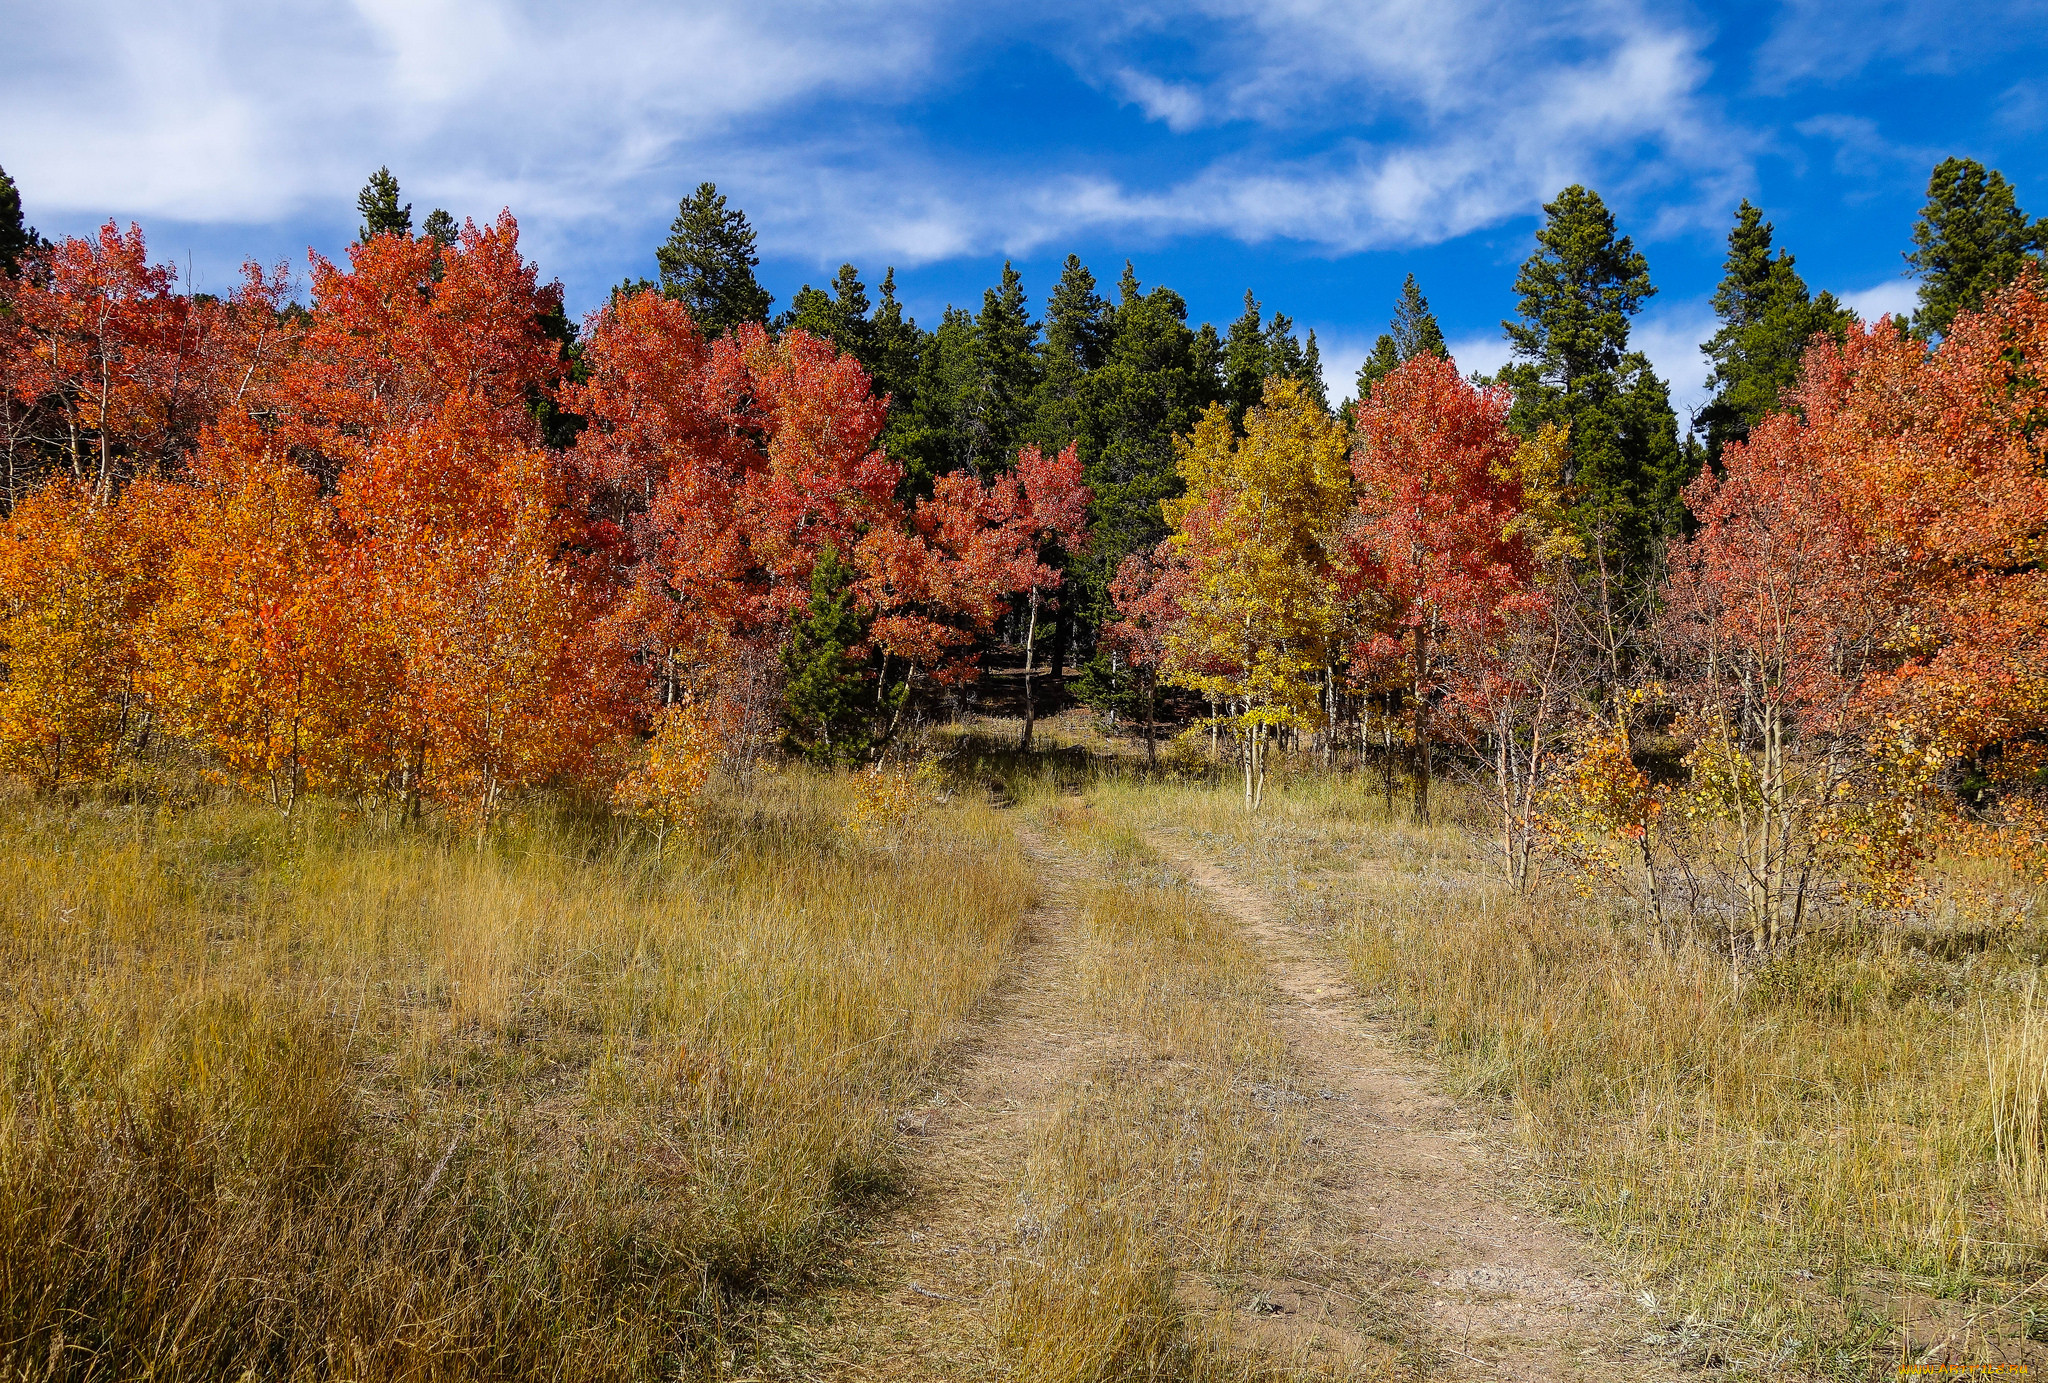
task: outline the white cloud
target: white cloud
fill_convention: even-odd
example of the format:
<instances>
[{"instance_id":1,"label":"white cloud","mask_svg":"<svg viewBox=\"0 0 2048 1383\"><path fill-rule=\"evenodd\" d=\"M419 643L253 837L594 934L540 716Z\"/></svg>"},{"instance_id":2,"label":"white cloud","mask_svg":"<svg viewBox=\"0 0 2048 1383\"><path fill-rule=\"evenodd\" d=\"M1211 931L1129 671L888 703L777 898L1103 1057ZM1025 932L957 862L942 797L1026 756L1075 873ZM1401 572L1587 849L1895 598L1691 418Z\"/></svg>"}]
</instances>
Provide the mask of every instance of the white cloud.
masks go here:
<instances>
[{"instance_id":1,"label":"white cloud","mask_svg":"<svg viewBox=\"0 0 2048 1383\"><path fill-rule=\"evenodd\" d=\"M939 28L920 4L848 3L826 9L732 0L672 9L624 0L550 9L480 0L328 0L287 13L257 0L223 0L170 7L131 0L100 0L10 16L13 62L0 98L0 123L10 131L9 167L40 205L61 211L121 207L124 213L203 221L280 219L358 183L367 169L390 162L408 189L434 199L499 198L553 216L609 217L641 194L634 180L677 150L808 101L843 94L879 100L930 70Z\"/></svg>"},{"instance_id":2,"label":"white cloud","mask_svg":"<svg viewBox=\"0 0 2048 1383\"><path fill-rule=\"evenodd\" d=\"M1709 395L1706 383L1711 367L1700 347L1721 325L1706 300L1665 301L1661 298L1650 304L1632 326L1631 345L1648 356L1657 373L1667 382L1681 433L1689 429L1692 415L1707 402Z\"/></svg>"},{"instance_id":3,"label":"white cloud","mask_svg":"<svg viewBox=\"0 0 2048 1383\"><path fill-rule=\"evenodd\" d=\"M221 225L335 216L369 168L388 162L415 203L483 215L514 205L539 251L560 240L636 233L698 177L713 177L746 206L775 254L884 256L904 265L971 252L1030 250L1087 231L1299 240L1334 252L1435 242L1529 212L1568 181L1596 179L1619 199L1656 203L1656 230L1727 201L1747 176L1748 141L1703 100L1705 35L1655 17L1647 0L1368 0L1215 0L1111 15L1072 4L1045 12L887 0L841 3L609 0L562 8L518 0L318 0L288 8L246 0L201 0L170 7L133 0L87 0L8 17L13 60L0 102L9 166L39 213L133 215ZM1200 143L1159 170L1122 171L1092 151L986 159L947 151L946 131L918 131L905 104L944 90L980 38L1028 35L1065 57L1077 73Z\"/></svg>"},{"instance_id":4,"label":"white cloud","mask_svg":"<svg viewBox=\"0 0 2048 1383\"><path fill-rule=\"evenodd\" d=\"M1290 0L1209 0L1194 6L1213 26L1197 40L1178 24L1177 66L1206 76L1198 94L1182 72L1075 58L1078 71L1113 70L1116 89L1175 131L1206 123L1250 122L1286 137L1306 128L1331 132L1320 150L1276 157L1268 150L1218 157L1203 173L1166 188L1120 190L1116 208L1125 222L1167 230L1219 231L1253 241L1293 237L1339 251L1434 242L1531 211L1568 182L1597 180L1623 198L1646 191L1679 198L1653 228L1660 233L1721 214L1747 181L1754 138L1730 126L1704 97L1706 35L1653 17L1644 5L1607 0L1541 6L1489 0ZM1098 40L1115 51L1170 26L1166 14L1147 10Z\"/></svg>"},{"instance_id":5,"label":"white cloud","mask_svg":"<svg viewBox=\"0 0 2048 1383\"><path fill-rule=\"evenodd\" d=\"M1452 339L1446 342L1448 350L1462 373L1469 375L1475 372L1491 376L1512 359L1512 352L1503 332L1497 328L1492 331Z\"/></svg>"},{"instance_id":6,"label":"white cloud","mask_svg":"<svg viewBox=\"0 0 2048 1383\"><path fill-rule=\"evenodd\" d=\"M1838 294L1839 299L1867 323L1874 323L1886 314L1908 319L1918 305L1918 288L1910 279L1901 278L1883 281L1868 288Z\"/></svg>"}]
</instances>

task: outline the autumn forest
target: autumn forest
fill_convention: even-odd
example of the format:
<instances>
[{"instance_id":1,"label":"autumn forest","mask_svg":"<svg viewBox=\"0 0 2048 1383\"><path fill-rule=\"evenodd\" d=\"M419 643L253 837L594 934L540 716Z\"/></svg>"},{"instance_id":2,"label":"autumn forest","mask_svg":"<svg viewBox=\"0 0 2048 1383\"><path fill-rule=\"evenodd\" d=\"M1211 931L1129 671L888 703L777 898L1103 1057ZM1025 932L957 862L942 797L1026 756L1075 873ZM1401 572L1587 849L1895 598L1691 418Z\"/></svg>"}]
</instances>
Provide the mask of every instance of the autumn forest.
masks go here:
<instances>
[{"instance_id":1,"label":"autumn forest","mask_svg":"<svg viewBox=\"0 0 2048 1383\"><path fill-rule=\"evenodd\" d=\"M1496 374L1460 367L1413 274L1346 398L1331 400L1317 338L1248 292L1240 319L1210 325L1127 262L1113 287L1072 256L1036 308L1016 272L927 328L852 264L775 310L746 215L708 182L685 198L649 269L577 322L507 212L414 217L389 169L368 179L345 258L247 267L232 293L194 294L133 225L47 240L0 185L0 1368L9 1378L902 1378L1133 1379L1890 1377L1907 1364L2048 1364L2048 996L2037 991L2048 940L2048 233L1997 171L1946 158L1901 246L1920 309L1870 322L1807 284L1757 206L1733 210L1705 406L1682 418L1630 325L1654 292L1649 263L1596 191L1570 185L1544 206Z\"/></svg>"}]
</instances>

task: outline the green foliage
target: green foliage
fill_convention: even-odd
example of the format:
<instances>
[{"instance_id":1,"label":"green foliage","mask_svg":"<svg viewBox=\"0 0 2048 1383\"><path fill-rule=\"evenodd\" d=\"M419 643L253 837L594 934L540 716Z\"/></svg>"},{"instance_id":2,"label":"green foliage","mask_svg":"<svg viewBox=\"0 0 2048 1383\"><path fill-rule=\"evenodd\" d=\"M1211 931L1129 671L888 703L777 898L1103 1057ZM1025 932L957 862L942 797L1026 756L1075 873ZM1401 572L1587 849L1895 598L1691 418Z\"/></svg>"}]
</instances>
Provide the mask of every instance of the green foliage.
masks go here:
<instances>
[{"instance_id":1,"label":"green foliage","mask_svg":"<svg viewBox=\"0 0 2048 1383\"><path fill-rule=\"evenodd\" d=\"M942 314L938 327L930 333L918 332L913 324L907 329L916 342L910 366L914 372L907 408L892 410L891 429L885 438L891 455L906 466L908 483L915 492L929 493L935 476L966 467L965 429L961 413L970 391L974 326L972 315L951 305Z\"/></svg>"},{"instance_id":2,"label":"green foliage","mask_svg":"<svg viewBox=\"0 0 2048 1383\"><path fill-rule=\"evenodd\" d=\"M1511 425L1522 437L1534 436L1545 423L1570 428L1571 455L1564 481L1577 491L1573 517L1588 544L1629 587L1648 584L1664 540L1677 529L1685 474L1668 388L1642 353L1628 350L1629 320L1655 292L1645 260L1627 236L1618 236L1613 216L1596 193L1574 184L1545 206L1546 222L1537 234L1538 249L1523 265L1515 284L1520 320L1502 323L1518 360L1503 369L1498 379L1516 393Z\"/></svg>"},{"instance_id":3,"label":"green foliage","mask_svg":"<svg viewBox=\"0 0 2048 1383\"><path fill-rule=\"evenodd\" d=\"M1408 360L1425 353L1448 359L1448 348L1440 327L1413 274L1408 273L1387 331L1377 338L1372 351L1358 369L1355 398L1362 402L1381 379Z\"/></svg>"},{"instance_id":4,"label":"green foliage","mask_svg":"<svg viewBox=\"0 0 2048 1383\"><path fill-rule=\"evenodd\" d=\"M817 764L851 764L864 759L872 746L872 703L864 663L849 652L864 641L866 631L853 600L854 571L829 547L820 555L812 575L807 611L793 621L783 646L785 747Z\"/></svg>"},{"instance_id":5,"label":"green foliage","mask_svg":"<svg viewBox=\"0 0 2048 1383\"><path fill-rule=\"evenodd\" d=\"M829 293L805 283L793 297L790 308L777 321L778 330L796 328L833 341L842 351L853 354L867 369L872 326L868 317L870 304L855 265L842 263Z\"/></svg>"},{"instance_id":6,"label":"green foliage","mask_svg":"<svg viewBox=\"0 0 2048 1383\"><path fill-rule=\"evenodd\" d=\"M1094 277L1075 255L1068 255L1058 284L1048 299L1044 338L1039 348L1039 380L1033 402L1030 440L1050 454L1073 442L1082 448L1084 463L1092 457L1095 441L1087 388L1090 375L1104 364L1112 335L1111 307L1097 291Z\"/></svg>"},{"instance_id":7,"label":"green foliage","mask_svg":"<svg viewBox=\"0 0 2048 1383\"><path fill-rule=\"evenodd\" d=\"M1941 336L1958 312L1976 310L1992 294L2015 277L2029 256L2048 247L2048 218L2031 222L2016 203L2013 189L1997 170L1988 170L1974 159L1948 158L1932 170L1926 203L1912 233L1915 250L1904 257L1921 277L1920 306L1913 319L1913 331L1924 339Z\"/></svg>"},{"instance_id":8,"label":"green foliage","mask_svg":"<svg viewBox=\"0 0 2048 1383\"><path fill-rule=\"evenodd\" d=\"M1704 433L1707 463L1715 465L1728 442L1744 440L1760 419L1779 408L1782 392L1797 381L1801 356L1814 335L1827 333L1840 339L1854 315L1827 292L1814 296L1795 269L1793 257L1781 248L1772 256L1773 226L1745 199L1729 234L1724 276L1712 302L1722 326L1700 349L1714 364L1708 383L1714 394L1695 422Z\"/></svg>"},{"instance_id":9,"label":"green foliage","mask_svg":"<svg viewBox=\"0 0 2048 1383\"><path fill-rule=\"evenodd\" d=\"M1245 414L1261 402L1266 380L1275 376L1300 382L1313 398L1327 409L1327 393L1321 371L1320 351L1312 331L1306 346L1295 334L1292 319L1277 311L1268 322L1262 320L1261 306L1249 289L1245 296L1245 312L1232 324L1222 346L1223 401L1227 404L1233 427L1243 428Z\"/></svg>"},{"instance_id":10,"label":"green foliage","mask_svg":"<svg viewBox=\"0 0 2048 1383\"><path fill-rule=\"evenodd\" d=\"M374 236L384 234L408 235L412 232L411 203L399 204L400 189L398 181L386 165L372 174L358 196L357 207L363 221L358 233L358 242L367 244Z\"/></svg>"},{"instance_id":11,"label":"green foliage","mask_svg":"<svg viewBox=\"0 0 2048 1383\"><path fill-rule=\"evenodd\" d=\"M1249 288L1244 297L1245 312L1232 323L1225 338L1223 357L1224 397L1234 427L1241 427L1246 413L1259 402L1269 361L1267 340L1259 303Z\"/></svg>"},{"instance_id":12,"label":"green foliage","mask_svg":"<svg viewBox=\"0 0 2048 1383\"><path fill-rule=\"evenodd\" d=\"M744 322L765 323L773 298L756 280L756 235L742 210L731 206L708 180L681 202L668 239L655 253L663 293L683 303L706 336L722 335Z\"/></svg>"},{"instance_id":13,"label":"green foliage","mask_svg":"<svg viewBox=\"0 0 2048 1383\"><path fill-rule=\"evenodd\" d=\"M982 309L974 320L963 391L957 413L964 428L962 461L974 472L982 476L1008 469L1025 437L1038 376L1037 325L1030 316L1020 276L1006 260L999 286L985 290Z\"/></svg>"},{"instance_id":14,"label":"green foliage","mask_svg":"<svg viewBox=\"0 0 2048 1383\"><path fill-rule=\"evenodd\" d=\"M1109 345L1102 365L1089 376L1086 392L1089 425L1081 451L1091 492L1092 547L1076 569L1081 590L1080 609L1097 619L1108 611L1107 587L1124 556L1157 543L1167 531L1160 505L1181 493L1173 439L1190 431L1203 410L1220 396L1222 386L1217 371L1218 345L1214 333L1189 330L1185 300L1164 285L1145 292L1128 263L1120 281L1120 301L1109 314Z\"/></svg>"},{"instance_id":15,"label":"green foliage","mask_svg":"<svg viewBox=\"0 0 2048 1383\"><path fill-rule=\"evenodd\" d=\"M435 241L445 249L454 245L459 237L459 229L453 215L444 209L436 207L425 219L422 225L422 234Z\"/></svg>"},{"instance_id":16,"label":"green foliage","mask_svg":"<svg viewBox=\"0 0 2048 1383\"><path fill-rule=\"evenodd\" d=\"M0 169L0 274L12 275L18 271L22 257L42 242L33 228L26 226L18 187L4 169Z\"/></svg>"}]
</instances>

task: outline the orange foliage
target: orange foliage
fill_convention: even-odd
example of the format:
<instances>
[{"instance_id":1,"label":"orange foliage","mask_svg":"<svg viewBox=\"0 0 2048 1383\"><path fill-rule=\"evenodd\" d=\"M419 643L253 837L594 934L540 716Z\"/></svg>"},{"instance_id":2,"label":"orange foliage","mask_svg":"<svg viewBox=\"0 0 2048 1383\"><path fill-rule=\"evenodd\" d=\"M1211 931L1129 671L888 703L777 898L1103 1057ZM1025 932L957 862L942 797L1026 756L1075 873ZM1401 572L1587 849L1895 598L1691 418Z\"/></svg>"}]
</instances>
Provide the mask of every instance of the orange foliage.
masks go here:
<instances>
[{"instance_id":1,"label":"orange foliage","mask_svg":"<svg viewBox=\"0 0 2048 1383\"><path fill-rule=\"evenodd\" d=\"M41 790L104 775L138 719L136 624L156 592L163 557L146 523L137 522L134 506L99 500L90 483L65 479L53 482L25 499L0 529L0 738L0 769L25 775Z\"/></svg>"}]
</instances>

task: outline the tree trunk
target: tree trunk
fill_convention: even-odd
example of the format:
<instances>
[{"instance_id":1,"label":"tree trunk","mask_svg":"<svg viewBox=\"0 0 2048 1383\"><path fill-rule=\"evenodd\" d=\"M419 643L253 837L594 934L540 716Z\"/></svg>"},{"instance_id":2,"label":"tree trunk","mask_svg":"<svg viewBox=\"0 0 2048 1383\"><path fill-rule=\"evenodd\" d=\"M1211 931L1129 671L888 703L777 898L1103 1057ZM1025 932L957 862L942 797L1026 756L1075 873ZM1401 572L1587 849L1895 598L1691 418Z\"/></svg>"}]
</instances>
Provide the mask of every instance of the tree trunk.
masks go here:
<instances>
[{"instance_id":1,"label":"tree trunk","mask_svg":"<svg viewBox=\"0 0 2048 1383\"><path fill-rule=\"evenodd\" d=\"M1428 630L1419 624L1416 631L1416 671L1413 716L1416 770L1413 799L1414 818L1419 825L1429 822L1429 791L1432 766L1427 717L1427 700L1424 690L1429 647Z\"/></svg>"},{"instance_id":2,"label":"tree trunk","mask_svg":"<svg viewBox=\"0 0 2048 1383\"><path fill-rule=\"evenodd\" d=\"M1035 587L1030 593L1029 606L1030 610L1023 675L1024 721L1020 744L1020 751L1028 752L1032 749L1035 724L1035 703L1033 693L1033 661L1036 625L1040 601L1039 593Z\"/></svg>"},{"instance_id":3,"label":"tree trunk","mask_svg":"<svg viewBox=\"0 0 2048 1383\"><path fill-rule=\"evenodd\" d=\"M1156 748L1156 674L1148 670L1143 676L1145 689L1144 706L1146 721L1146 745L1148 766L1156 766L1157 759Z\"/></svg>"}]
</instances>

